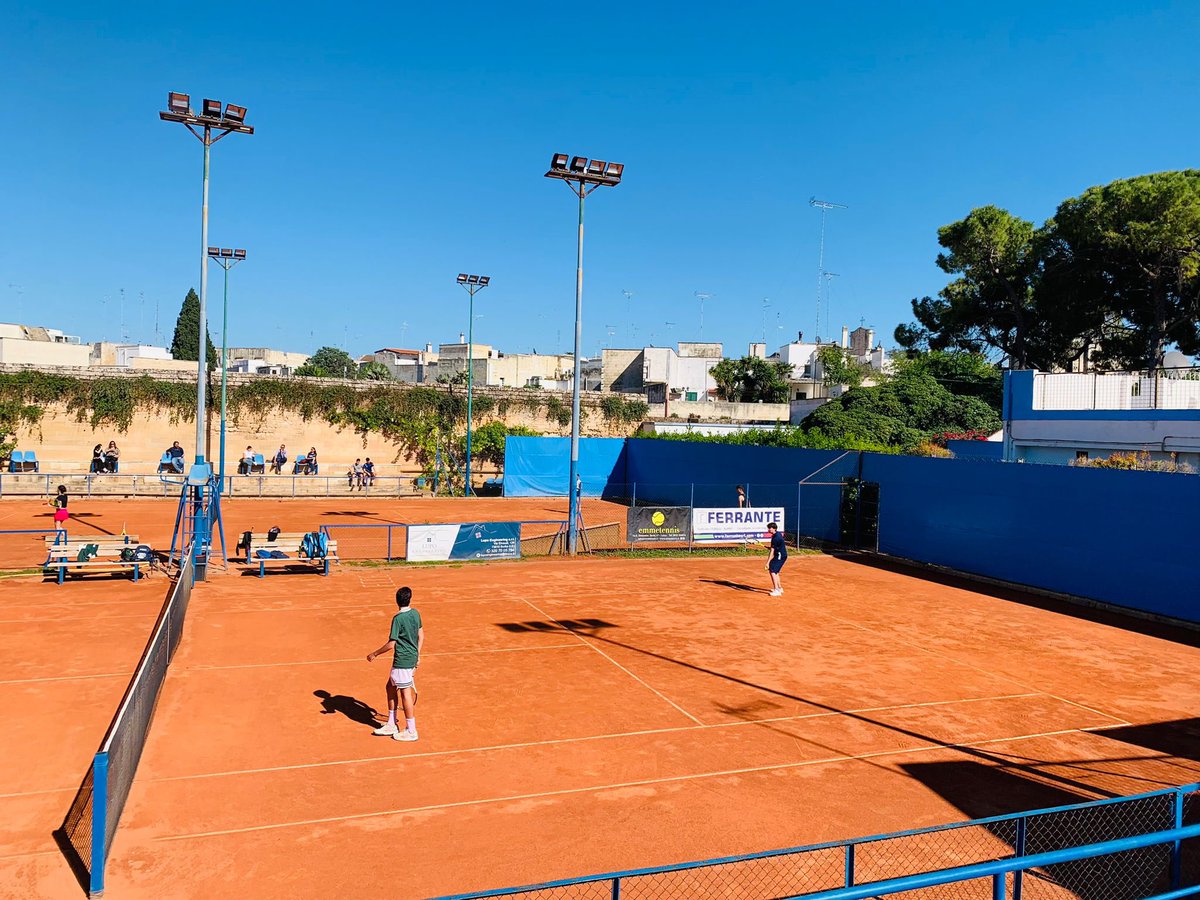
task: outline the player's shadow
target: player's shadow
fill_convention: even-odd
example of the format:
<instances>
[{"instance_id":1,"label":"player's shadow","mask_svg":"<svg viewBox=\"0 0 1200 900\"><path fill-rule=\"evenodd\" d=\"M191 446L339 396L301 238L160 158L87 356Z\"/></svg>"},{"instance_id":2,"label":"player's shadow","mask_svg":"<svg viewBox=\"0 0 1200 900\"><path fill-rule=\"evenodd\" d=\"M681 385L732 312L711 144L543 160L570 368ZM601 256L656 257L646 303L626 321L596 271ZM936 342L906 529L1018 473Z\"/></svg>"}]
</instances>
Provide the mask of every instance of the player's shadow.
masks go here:
<instances>
[{"instance_id":1,"label":"player's shadow","mask_svg":"<svg viewBox=\"0 0 1200 900\"><path fill-rule=\"evenodd\" d=\"M702 582L741 591L760 593L769 593L769 589L761 587L744 584L723 579L701 579Z\"/></svg>"},{"instance_id":2,"label":"player's shadow","mask_svg":"<svg viewBox=\"0 0 1200 900\"><path fill-rule=\"evenodd\" d=\"M590 632L597 629L618 627L614 624L599 619L590 618L586 619L569 619L550 621L542 621L538 620L522 622L496 623L499 628L514 633L541 632L564 632L573 633L581 631Z\"/></svg>"},{"instance_id":3,"label":"player's shadow","mask_svg":"<svg viewBox=\"0 0 1200 900\"><path fill-rule=\"evenodd\" d=\"M340 714L358 724L373 728L379 727L380 717L377 711L367 703L356 698L344 695L332 695L326 690L316 690L312 693L321 700L322 708L319 713L323 715Z\"/></svg>"}]
</instances>

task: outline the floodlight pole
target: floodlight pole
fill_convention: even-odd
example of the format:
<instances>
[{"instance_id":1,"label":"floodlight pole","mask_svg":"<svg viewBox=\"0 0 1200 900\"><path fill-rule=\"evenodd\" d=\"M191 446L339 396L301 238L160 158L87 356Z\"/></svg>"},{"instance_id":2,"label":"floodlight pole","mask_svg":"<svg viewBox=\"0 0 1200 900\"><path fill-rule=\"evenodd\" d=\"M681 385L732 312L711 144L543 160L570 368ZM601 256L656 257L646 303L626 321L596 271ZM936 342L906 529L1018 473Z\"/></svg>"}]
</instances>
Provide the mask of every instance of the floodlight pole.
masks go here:
<instances>
[{"instance_id":1,"label":"floodlight pole","mask_svg":"<svg viewBox=\"0 0 1200 900\"><path fill-rule=\"evenodd\" d=\"M480 276L469 276L476 279L475 282L463 281L460 276L459 282L469 294L468 359L468 394L465 479L464 496L470 496L472 491L471 472L473 397L473 324L474 320L473 301L475 293L488 285L480 282Z\"/></svg>"},{"instance_id":2,"label":"floodlight pole","mask_svg":"<svg viewBox=\"0 0 1200 900\"><path fill-rule=\"evenodd\" d=\"M244 258L244 252L242 257L228 257L209 253L209 257L215 260L224 269L224 278L221 361L222 367L221 392L221 414L219 448L219 469L218 492L223 492L225 481L226 421L227 405L227 369L228 365L227 332L229 270Z\"/></svg>"}]
</instances>

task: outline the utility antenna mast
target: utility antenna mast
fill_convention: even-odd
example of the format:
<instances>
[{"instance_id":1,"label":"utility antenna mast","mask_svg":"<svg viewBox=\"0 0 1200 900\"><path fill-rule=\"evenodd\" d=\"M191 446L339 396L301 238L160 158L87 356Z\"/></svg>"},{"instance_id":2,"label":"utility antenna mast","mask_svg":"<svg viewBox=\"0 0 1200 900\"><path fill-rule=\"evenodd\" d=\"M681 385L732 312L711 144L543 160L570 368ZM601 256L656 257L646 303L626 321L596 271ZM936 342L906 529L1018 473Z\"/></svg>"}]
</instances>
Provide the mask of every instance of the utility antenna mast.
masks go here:
<instances>
[{"instance_id":1,"label":"utility antenna mast","mask_svg":"<svg viewBox=\"0 0 1200 900\"><path fill-rule=\"evenodd\" d=\"M694 294L697 298L699 302L699 311L700 315L699 322L699 336L701 341L703 341L704 313L704 305L706 301L711 299L713 294L709 292L697 291Z\"/></svg>"},{"instance_id":2,"label":"utility antenna mast","mask_svg":"<svg viewBox=\"0 0 1200 900\"><path fill-rule=\"evenodd\" d=\"M825 281L824 258L825 229L827 212L832 209L847 209L846 205L818 199L814 196L810 198L809 205L820 210L821 216L819 251L819 261L817 277L816 308L816 343L820 341L819 334L821 323L821 299Z\"/></svg>"}]
</instances>

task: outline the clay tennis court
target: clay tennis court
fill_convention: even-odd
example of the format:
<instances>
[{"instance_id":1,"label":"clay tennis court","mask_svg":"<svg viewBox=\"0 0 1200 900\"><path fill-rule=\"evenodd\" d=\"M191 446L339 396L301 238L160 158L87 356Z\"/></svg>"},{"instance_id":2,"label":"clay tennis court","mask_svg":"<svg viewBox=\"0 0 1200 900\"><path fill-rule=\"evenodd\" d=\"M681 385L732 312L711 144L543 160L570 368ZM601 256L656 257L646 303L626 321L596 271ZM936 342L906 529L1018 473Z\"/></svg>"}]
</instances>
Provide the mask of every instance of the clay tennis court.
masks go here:
<instances>
[{"instance_id":1,"label":"clay tennis court","mask_svg":"<svg viewBox=\"0 0 1200 900\"><path fill-rule=\"evenodd\" d=\"M139 773L111 853L107 897L320 897L374 893L418 897L807 843L1144 790L1198 779L1194 729L1200 657L1194 634L845 559L796 555L785 571L786 596L768 598L761 563L743 559L551 559L445 566L339 567L333 576L215 577L193 593L185 638L167 678ZM0 884L17 886L11 896L81 896L51 837L124 687L166 588L160 577L137 587L123 581L54 585L27 579L0 583L5 613L3 696L18 739L6 742L0 814L19 825L0 852ZM384 707L385 659L367 665L364 654L383 643L398 584L412 585L428 636L418 680L420 742L409 745L371 736L370 709ZM397 522L522 517L508 501L448 501L448 518L358 500L276 504L224 514L233 527L307 528L322 510ZM128 529L151 535L151 514L173 518L173 505L140 501L105 509L99 526L132 508L147 512Z\"/></svg>"}]
</instances>

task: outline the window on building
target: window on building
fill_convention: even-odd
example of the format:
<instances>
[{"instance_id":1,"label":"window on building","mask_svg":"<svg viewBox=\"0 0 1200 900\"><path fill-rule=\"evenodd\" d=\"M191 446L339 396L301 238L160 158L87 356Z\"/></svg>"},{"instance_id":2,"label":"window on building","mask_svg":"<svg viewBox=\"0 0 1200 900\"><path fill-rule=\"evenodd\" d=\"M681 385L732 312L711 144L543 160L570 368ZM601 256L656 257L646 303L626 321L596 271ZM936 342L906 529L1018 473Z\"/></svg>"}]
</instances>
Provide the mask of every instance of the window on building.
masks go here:
<instances>
[{"instance_id":1,"label":"window on building","mask_svg":"<svg viewBox=\"0 0 1200 900\"><path fill-rule=\"evenodd\" d=\"M1089 452L1084 450L1076 451L1075 457L1077 462L1082 463L1086 463L1089 459Z\"/></svg>"}]
</instances>

